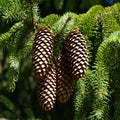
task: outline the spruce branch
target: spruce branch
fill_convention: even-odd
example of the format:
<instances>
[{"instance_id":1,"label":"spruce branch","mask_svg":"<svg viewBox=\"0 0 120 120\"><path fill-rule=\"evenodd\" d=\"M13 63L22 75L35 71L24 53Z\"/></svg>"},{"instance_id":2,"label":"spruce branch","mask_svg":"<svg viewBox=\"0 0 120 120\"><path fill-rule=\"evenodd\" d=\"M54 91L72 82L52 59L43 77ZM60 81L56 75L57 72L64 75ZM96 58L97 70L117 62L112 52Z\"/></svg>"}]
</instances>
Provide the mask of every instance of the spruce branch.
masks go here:
<instances>
[{"instance_id":1,"label":"spruce branch","mask_svg":"<svg viewBox=\"0 0 120 120\"><path fill-rule=\"evenodd\" d=\"M30 12L31 16L31 25L33 28L34 24L34 20L33 9L33 2L35 1L31 0L30 3L30 10L31 14Z\"/></svg>"},{"instance_id":2,"label":"spruce branch","mask_svg":"<svg viewBox=\"0 0 120 120\"><path fill-rule=\"evenodd\" d=\"M117 31L113 33L109 36L110 37L106 39L101 46L101 50L102 49L107 52L102 53L101 51L103 57L104 63L106 67L108 72L109 72L109 76L110 82L109 80L110 87L110 91L112 97L113 95L114 101L114 109L115 111L114 116L110 116L114 118L112 119L119 119L119 110L120 106L118 102L119 98L120 85L119 81L120 75L119 76L120 68L120 54L119 56L120 48L120 32L118 31Z\"/></svg>"},{"instance_id":3,"label":"spruce branch","mask_svg":"<svg viewBox=\"0 0 120 120\"><path fill-rule=\"evenodd\" d=\"M108 79L108 75L106 73L105 68L104 70L103 66L98 66L100 67L95 66L97 67L95 73L94 72L95 77L94 75L95 78L93 80L93 88L94 100L92 106L93 111L89 114L92 114L87 118L90 120L101 120L106 118L106 115L108 118L108 111L109 113L108 106L109 98L108 85L109 81Z\"/></svg>"},{"instance_id":4,"label":"spruce branch","mask_svg":"<svg viewBox=\"0 0 120 120\"><path fill-rule=\"evenodd\" d=\"M109 113L109 108L108 104L110 99L110 91L109 93L108 89L110 85L109 80L112 77L108 76L110 75L111 66L113 68L112 63L114 63L113 58L111 59L110 49L112 49L112 53L113 51L113 50L110 45L114 45L111 43L117 42L117 46L118 45L118 41L119 41L118 37L120 33L118 32L114 32L116 33L111 34L111 36L107 39L103 41L98 50L96 60L96 64L95 69L96 69L95 73L96 75L96 79L92 82L94 82L94 86L93 86L95 94L95 99L93 105L93 112L91 113L92 115L88 118L93 119L107 119L109 118L108 111ZM112 71L113 72L115 70L112 70ZM113 74L118 74L116 73L115 73ZM115 79L113 78L112 78L113 80ZM115 56L114 57L115 59Z\"/></svg>"},{"instance_id":5,"label":"spruce branch","mask_svg":"<svg viewBox=\"0 0 120 120\"><path fill-rule=\"evenodd\" d=\"M56 37L54 37L58 40L55 41L54 50L53 58L54 62L57 60L59 55L64 48L65 41L65 37L66 37L68 32L73 29L75 25L74 20L74 14L69 12L65 14L55 23L53 25L51 28Z\"/></svg>"},{"instance_id":6,"label":"spruce branch","mask_svg":"<svg viewBox=\"0 0 120 120\"><path fill-rule=\"evenodd\" d=\"M62 37L62 33L67 25L67 23L71 20L70 16L69 19L68 17L64 25L61 29L57 34L55 37L55 40L59 38L61 35Z\"/></svg>"},{"instance_id":7,"label":"spruce branch","mask_svg":"<svg viewBox=\"0 0 120 120\"><path fill-rule=\"evenodd\" d=\"M85 103L86 93L86 88L85 79L81 79L79 82L78 80L76 84L75 87L76 85L75 89L75 93L74 98L75 96L74 101L74 111L75 109L74 114L74 120L82 119L80 120L84 119L84 115L83 115L85 111L84 107Z\"/></svg>"},{"instance_id":8,"label":"spruce branch","mask_svg":"<svg viewBox=\"0 0 120 120\"><path fill-rule=\"evenodd\" d=\"M2 45L5 44L3 45L8 45L6 44L11 37L15 32L19 30L24 26L23 22L19 22L17 23L16 23L11 27L9 31L1 35L0 36L0 46L3 47Z\"/></svg>"},{"instance_id":9,"label":"spruce branch","mask_svg":"<svg viewBox=\"0 0 120 120\"><path fill-rule=\"evenodd\" d=\"M109 9L106 8L104 11L105 12L101 15L101 19L103 30L102 31L103 39L107 39L110 35L112 33L115 31L119 31L120 29L120 27L118 23L117 22L117 21L113 16Z\"/></svg>"},{"instance_id":10,"label":"spruce branch","mask_svg":"<svg viewBox=\"0 0 120 120\"><path fill-rule=\"evenodd\" d=\"M96 23L96 19L97 15L98 15L104 10L102 6L98 5L97 5L93 6L93 7L89 9L89 11L85 14L80 15L80 19L79 26L78 24L79 29L82 33L83 34L86 36L88 36L88 37L91 41L93 40L89 38L92 38L92 32L94 28Z\"/></svg>"},{"instance_id":11,"label":"spruce branch","mask_svg":"<svg viewBox=\"0 0 120 120\"><path fill-rule=\"evenodd\" d=\"M18 58L19 57L13 56L15 55L10 55L7 59L8 66L8 70L6 76L8 80L7 85L8 90L11 92L13 92L14 91L16 86L16 82L18 81L19 76L20 62Z\"/></svg>"},{"instance_id":12,"label":"spruce branch","mask_svg":"<svg viewBox=\"0 0 120 120\"><path fill-rule=\"evenodd\" d=\"M79 17L79 22L78 27L81 32L86 38L87 43L90 55L89 53L89 62L91 65L92 66L95 60L95 56L97 55L95 55L97 50L97 46L95 46L97 42L98 42L102 39L99 40L99 36L101 35L99 30L99 34L98 31L98 30L100 26L97 25L98 20L97 22L97 20L100 18L96 19L98 18L96 17L104 11L104 8L100 5L96 5L92 7L91 7L87 13L85 14L80 14Z\"/></svg>"},{"instance_id":13,"label":"spruce branch","mask_svg":"<svg viewBox=\"0 0 120 120\"><path fill-rule=\"evenodd\" d=\"M21 59L25 59L26 57L30 57L32 53L33 41L35 37L35 34L32 32L31 32L26 36L24 42L25 40L25 44L21 47L23 48L21 50L20 48L17 54L18 54L18 57L19 55Z\"/></svg>"},{"instance_id":14,"label":"spruce branch","mask_svg":"<svg viewBox=\"0 0 120 120\"><path fill-rule=\"evenodd\" d=\"M61 29L65 30L61 33L64 33L62 34L64 38L65 37L67 33L71 30L74 24L74 12L73 14L70 12L66 13L58 20L58 21L53 24L51 28L54 34L56 35L61 31L63 30ZM65 26L67 27L64 27Z\"/></svg>"},{"instance_id":15,"label":"spruce branch","mask_svg":"<svg viewBox=\"0 0 120 120\"><path fill-rule=\"evenodd\" d=\"M120 16L119 15L120 11L119 7L120 9L120 4L118 3L117 3L112 6L111 7L111 11L113 16L116 20L119 25L120 25Z\"/></svg>"},{"instance_id":16,"label":"spruce branch","mask_svg":"<svg viewBox=\"0 0 120 120\"><path fill-rule=\"evenodd\" d=\"M32 19L34 28L38 28L38 26L40 22L41 18L39 14L39 7L37 3L33 3L32 11L33 17L32 16L33 21Z\"/></svg>"},{"instance_id":17,"label":"spruce branch","mask_svg":"<svg viewBox=\"0 0 120 120\"><path fill-rule=\"evenodd\" d=\"M51 14L42 19L40 19L40 26L46 26L50 27L57 22L60 18L61 17L56 14Z\"/></svg>"},{"instance_id":18,"label":"spruce branch","mask_svg":"<svg viewBox=\"0 0 120 120\"><path fill-rule=\"evenodd\" d=\"M89 113L91 110L92 103L93 99L92 101L93 83L94 85L93 81L95 77L94 76L94 72L88 69L84 77L83 77L78 81L77 82L75 86L74 102L74 120L79 120L77 119L84 120L85 120L89 114Z\"/></svg>"},{"instance_id":19,"label":"spruce branch","mask_svg":"<svg viewBox=\"0 0 120 120\"><path fill-rule=\"evenodd\" d=\"M4 20L8 22L10 21L15 22L22 21L22 20L28 24L30 25L32 17L31 14L31 4L25 1L26 0L21 1L17 0L12 0L12 1L10 0L6 0L5 4L4 2L4 8L3 6L1 12L2 10L2 20ZM3 3L0 3L1 6Z\"/></svg>"}]
</instances>

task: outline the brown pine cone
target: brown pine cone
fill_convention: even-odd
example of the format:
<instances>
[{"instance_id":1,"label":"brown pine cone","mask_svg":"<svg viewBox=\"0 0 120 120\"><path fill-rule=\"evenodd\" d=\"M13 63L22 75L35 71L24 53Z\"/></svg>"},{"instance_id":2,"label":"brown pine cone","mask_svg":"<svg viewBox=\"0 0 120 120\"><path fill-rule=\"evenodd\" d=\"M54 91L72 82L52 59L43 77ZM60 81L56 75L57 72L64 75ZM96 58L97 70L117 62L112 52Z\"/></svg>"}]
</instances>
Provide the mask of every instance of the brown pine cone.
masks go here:
<instances>
[{"instance_id":1,"label":"brown pine cone","mask_svg":"<svg viewBox=\"0 0 120 120\"><path fill-rule=\"evenodd\" d=\"M70 97L70 96L72 93L74 85L74 82L71 76L71 72L68 70L70 70L68 64L68 63L64 54L64 53L60 55L57 62L56 67L57 85L57 99L60 103L64 103L68 101Z\"/></svg>"},{"instance_id":2,"label":"brown pine cone","mask_svg":"<svg viewBox=\"0 0 120 120\"><path fill-rule=\"evenodd\" d=\"M36 86L38 101L43 110L47 111L52 109L54 106L56 98L56 73L55 66L54 63L48 72L43 80L41 79L36 81Z\"/></svg>"},{"instance_id":3,"label":"brown pine cone","mask_svg":"<svg viewBox=\"0 0 120 120\"><path fill-rule=\"evenodd\" d=\"M44 77L48 71L48 70L51 66L52 62L53 52L54 38L52 34L48 28L46 27L43 27L39 28L35 36L33 47L33 55L32 57L33 67L35 74L36 79L44 78Z\"/></svg>"},{"instance_id":4,"label":"brown pine cone","mask_svg":"<svg viewBox=\"0 0 120 120\"><path fill-rule=\"evenodd\" d=\"M85 40L83 36L79 31L74 30L70 32L69 33L66 38L66 56L68 60L68 63L70 67L72 72L71 71L72 76L74 79L78 79L82 77L85 74L88 62L88 60L87 49Z\"/></svg>"}]
</instances>

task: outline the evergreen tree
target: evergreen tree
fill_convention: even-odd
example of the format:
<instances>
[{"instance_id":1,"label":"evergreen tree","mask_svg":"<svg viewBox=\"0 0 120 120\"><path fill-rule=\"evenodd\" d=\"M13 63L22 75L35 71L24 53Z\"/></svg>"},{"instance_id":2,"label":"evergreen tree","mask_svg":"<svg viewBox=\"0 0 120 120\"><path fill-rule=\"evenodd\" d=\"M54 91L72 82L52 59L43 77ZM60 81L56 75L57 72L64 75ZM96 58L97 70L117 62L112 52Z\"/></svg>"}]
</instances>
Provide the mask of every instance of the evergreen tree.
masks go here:
<instances>
[{"instance_id":1,"label":"evergreen tree","mask_svg":"<svg viewBox=\"0 0 120 120\"><path fill-rule=\"evenodd\" d=\"M120 57L119 53L120 49L120 18L119 14L120 10L120 4L117 3L110 7L103 7L99 5L93 7L83 14L78 14L71 12L65 12L63 15L51 14L43 18L41 13L46 5L48 5L45 9L49 8L50 0L1 0L0 3L0 84L0 118L5 118L13 120L20 119L59 120L113 120L120 120L119 116L120 106L119 102L120 98L119 96L120 86L119 82L120 74L119 76L120 63L119 59ZM54 0L53 2L55 9L59 12L66 6L66 10L70 10L77 11L72 7L76 5L75 1L71 1L73 6L63 0L59 0L58 3ZM85 76L83 73L81 77L81 66L82 67L82 74L85 66L86 71ZM99 1L90 2L90 5L99 4ZM79 5L80 8L86 6L83 1ZM88 58L89 65L86 68L87 62L86 62ZM80 58L82 62L77 62ZM45 6L41 7L44 3ZM57 71L58 75L55 75ZM37 85L37 91L35 90Z\"/></svg>"}]
</instances>

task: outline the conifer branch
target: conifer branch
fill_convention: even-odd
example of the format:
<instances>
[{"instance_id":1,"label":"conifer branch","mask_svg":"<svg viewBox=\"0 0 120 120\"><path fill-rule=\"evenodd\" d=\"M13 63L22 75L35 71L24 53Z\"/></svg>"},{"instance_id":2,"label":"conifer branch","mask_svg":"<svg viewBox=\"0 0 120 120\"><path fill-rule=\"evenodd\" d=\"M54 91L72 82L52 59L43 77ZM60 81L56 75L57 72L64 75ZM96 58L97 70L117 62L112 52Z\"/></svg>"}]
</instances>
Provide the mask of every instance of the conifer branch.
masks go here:
<instances>
[{"instance_id":1,"label":"conifer branch","mask_svg":"<svg viewBox=\"0 0 120 120\"><path fill-rule=\"evenodd\" d=\"M61 29L57 34L55 37L55 40L59 38L61 35L62 37L62 33L67 25L67 23L71 20L70 16L69 19L68 17L64 25Z\"/></svg>"},{"instance_id":2,"label":"conifer branch","mask_svg":"<svg viewBox=\"0 0 120 120\"><path fill-rule=\"evenodd\" d=\"M56 37L54 38L58 40L55 41L54 49L53 60L55 63L56 61L57 60L59 55L64 48L65 40L64 40L67 35L68 32L72 29L73 29L74 25L74 16L73 18L71 17L75 15L73 14L68 12L68 13L65 14L54 24L53 25L51 28Z\"/></svg>"},{"instance_id":3,"label":"conifer branch","mask_svg":"<svg viewBox=\"0 0 120 120\"><path fill-rule=\"evenodd\" d=\"M16 23L11 27L9 31L1 35L0 36L0 47L3 43L4 41L6 44L7 40L9 40L9 39L12 35L13 34L18 30L22 28L24 24L22 23L24 22L20 22ZM4 43L4 45L5 45L5 44Z\"/></svg>"},{"instance_id":4,"label":"conifer branch","mask_svg":"<svg viewBox=\"0 0 120 120\"><path fill-rule=\"evenodd\" d=\"M16 86L16 82L18 81L19 75L20 66L20 62L19 58L13 55L10 55L7 59L8 66L8 70L6 75L8 80L7 85L7 87L10 92L13 92L14 91Z\"/></svg>"},{"instance_id":5,"label":"conifer branch","mask_svg":"<svg viewBox=\"0 0 120 120\"><path fill-rule=\"evenodd\" d=\"M96 62L96 80L98 81L94 81L94 88L93 86L95 93L95 100L93 104L93 109L94 111L92 112L92 116L88 117L91 119L105 119L109 118L108 111L109 113L109 108L108 104L110 99L109 96L110 96L110 92L108 90L109 85L110 85L109 81L110 77L109 74L110 76L110 71L112 66L110 66L114 63L113 59L111 60L110 61L111 57L110 59L111 56L108 56L110 53L111 46L113 42L118 41L118 39L116 39L117 35L119 35L119 32L115 32L117 33L110 34L112 35L107 39L103 41L98 50L96 60L97 64ZM112 78L113 80L115 79L113 78ZM117 74L116 72L115 74ZM112 50L113 52L113 49ZM112 71L113 73L113 70Z\"/></svg>"}]
</instances>

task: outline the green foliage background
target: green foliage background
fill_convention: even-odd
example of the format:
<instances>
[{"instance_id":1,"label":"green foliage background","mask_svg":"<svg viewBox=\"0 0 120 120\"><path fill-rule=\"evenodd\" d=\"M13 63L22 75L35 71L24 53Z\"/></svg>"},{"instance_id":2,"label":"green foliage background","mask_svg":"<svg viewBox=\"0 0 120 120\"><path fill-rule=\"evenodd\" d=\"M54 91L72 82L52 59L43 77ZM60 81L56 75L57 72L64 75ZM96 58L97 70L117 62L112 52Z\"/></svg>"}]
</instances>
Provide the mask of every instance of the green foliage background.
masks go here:
<instances>
[{"instance_id":1,"label":"green foliage background","mask_svg":"<svg viewBox=\"0 0 120 120\"><path fill-rule=\"evenodd\" d=\"M0 118L6 118L12 120L35 120L33 119L40 120L120 120L120 94L119 96L120 88L120 41L120 4L117 3L110 7L105 7L95 4L102 4L101 1L95 0L91 2L90 0L87 2L76 0L70 0L68 3L68 0L60 0L51 2L50 0L6 0L2 1L0 1ZM48 112L44 112L40 107L37 101L36 94L35 84L35 80L32 68L32 63L31 59L32 53L32 46L34 38L36 31L40 26L48 26L56 37L57 41L55 42L53 59L56 61L60 52L63 48L64 39L69 31L73 30L79 30L85 37L88 49L89 66L88 66L86 75L81 79L75 82L74 90L73 94L70 99L67 103L63 104L56 102L54 109ZM54 14L49 15L48 9ZM86 13L81 13L86 11Z\"/></svg>"}]
</instances>

